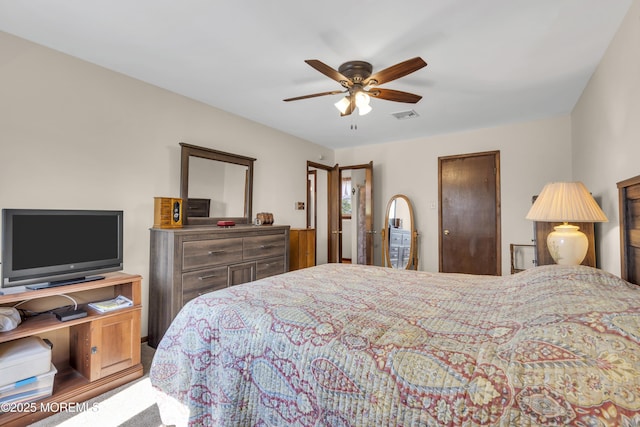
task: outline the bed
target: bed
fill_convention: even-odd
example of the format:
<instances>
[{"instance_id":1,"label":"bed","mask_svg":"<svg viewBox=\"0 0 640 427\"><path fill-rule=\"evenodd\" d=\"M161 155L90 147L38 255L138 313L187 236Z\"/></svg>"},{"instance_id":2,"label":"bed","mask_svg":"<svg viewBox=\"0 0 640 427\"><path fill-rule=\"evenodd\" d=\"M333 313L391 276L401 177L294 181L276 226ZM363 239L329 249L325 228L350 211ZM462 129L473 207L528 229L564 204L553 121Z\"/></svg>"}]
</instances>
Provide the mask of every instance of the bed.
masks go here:
<instances>
[{"instance_id":1,"label":"bed","mask_svg":"<svg viewBox=\"0 0 640 427\"><path fill-rule=\"evenodd\" d=\"M283 274L204 295L188 303L174 320L155 353L150 375L164 424L239 426L468 426L484 425L511 426L554 425L601 426L640 425L640 288L603 271L583 266L542 266L504 277L419 272L358 265L328 264Z\"/></svg>"}]
</instances>

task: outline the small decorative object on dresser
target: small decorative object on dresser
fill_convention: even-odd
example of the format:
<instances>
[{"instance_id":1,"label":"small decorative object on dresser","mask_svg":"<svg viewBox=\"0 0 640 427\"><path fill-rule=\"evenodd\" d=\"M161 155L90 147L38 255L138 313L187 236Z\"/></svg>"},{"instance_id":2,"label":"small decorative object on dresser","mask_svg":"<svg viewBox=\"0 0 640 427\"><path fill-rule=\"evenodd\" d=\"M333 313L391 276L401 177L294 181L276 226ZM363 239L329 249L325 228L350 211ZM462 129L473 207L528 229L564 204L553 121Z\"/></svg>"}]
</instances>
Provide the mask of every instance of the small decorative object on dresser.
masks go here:
<instances>
[{"instance_id":1,"label":"small decorative object on dresser","mask_svg":"<svg viewBox=\"0 0 640 427\"><path fill-rule=\"evenodd\" d=\"M183 208L182 204L183 202L181 198L155 197L154 200L154 228L180 228L183 224Z\"/></svg>"},{"instance_id":2,"label":"small decorative object on dresser","mask_svg":"<svg viewBox=\"0 0 640 427\"><path fill-rule=\"evenodd\" d=\"M272 225L274 222L274 218L272 213L264 212L262 212L257 214L257 222L260 222L260 225Z\"/></svg>"}]
</instances>

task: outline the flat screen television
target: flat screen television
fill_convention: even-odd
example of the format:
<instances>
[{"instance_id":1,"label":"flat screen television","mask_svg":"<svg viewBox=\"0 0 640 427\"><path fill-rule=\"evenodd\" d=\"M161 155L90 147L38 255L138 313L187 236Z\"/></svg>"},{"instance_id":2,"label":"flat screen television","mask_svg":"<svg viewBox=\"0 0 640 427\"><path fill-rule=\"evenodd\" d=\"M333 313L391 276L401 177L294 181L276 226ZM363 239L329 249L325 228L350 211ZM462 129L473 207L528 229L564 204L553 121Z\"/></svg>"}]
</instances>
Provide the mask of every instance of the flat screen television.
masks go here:
<instances>
[{"instance_id":1,"label":"flat screen television","mask_svg":"<svg viewBox=\"0 0 640 427\"><path fill-rule=\"evenodd\" d=\"M29 289L36 289L102 279L97 274L122 270L123 262L123 211L96 210L2 209L2 287L25 286Z\"/></svg>"}]
</instances>

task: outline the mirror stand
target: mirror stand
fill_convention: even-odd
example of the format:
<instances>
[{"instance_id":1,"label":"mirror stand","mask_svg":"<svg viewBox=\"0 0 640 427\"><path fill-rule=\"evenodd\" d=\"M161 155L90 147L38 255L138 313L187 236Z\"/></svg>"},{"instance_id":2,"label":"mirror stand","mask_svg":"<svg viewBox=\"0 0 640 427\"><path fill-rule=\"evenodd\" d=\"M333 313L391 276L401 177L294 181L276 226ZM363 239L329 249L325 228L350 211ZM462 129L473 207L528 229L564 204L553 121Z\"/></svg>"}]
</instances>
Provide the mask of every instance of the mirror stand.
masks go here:
<instances>
[{"instance_id":1,"label":"mirror stand","mask_svg":"<svg viewBox=\"0 0 640 427\"><path fill-rule=\"evenodd\" d=\"M383 266L394 268L418 270L417 241L418 233L415 226L412 204L406 196L401 194L397 194L392 197L387 205L384 227L381 232L382 240L383 262Z\"/></svg>"}]
</instances>

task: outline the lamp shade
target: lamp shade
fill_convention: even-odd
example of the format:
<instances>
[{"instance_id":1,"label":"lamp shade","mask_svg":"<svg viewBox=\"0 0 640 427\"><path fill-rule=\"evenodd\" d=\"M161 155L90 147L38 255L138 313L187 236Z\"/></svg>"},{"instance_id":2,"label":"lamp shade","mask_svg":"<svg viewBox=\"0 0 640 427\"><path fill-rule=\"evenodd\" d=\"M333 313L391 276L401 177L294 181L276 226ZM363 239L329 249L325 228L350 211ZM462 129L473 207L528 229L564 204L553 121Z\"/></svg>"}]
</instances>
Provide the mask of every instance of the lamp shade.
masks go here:
<instances>
[{"instance_id":1,"label":"lamp shade","mask_svg":"<svg viewBox=\"0 0 640 427\"><path fill-rule=\"evenodd\" d=\"M526 219L544 222L607 222L608 220L606 216L582 182L556 182L547 184L541 192L527 214Z\"/></svg>"},{"instance_id":2,"label":"lamp shade","mask_svg":"<svg viewBox=\"0 0 640 427\"><path fill-rule=\"evenodd\" d=\"M349 106L350 106L350 96L346 96L342 98L337 102L333 105L342 113L340 114L344 114Z\"/></svg>"}]
</instances>

